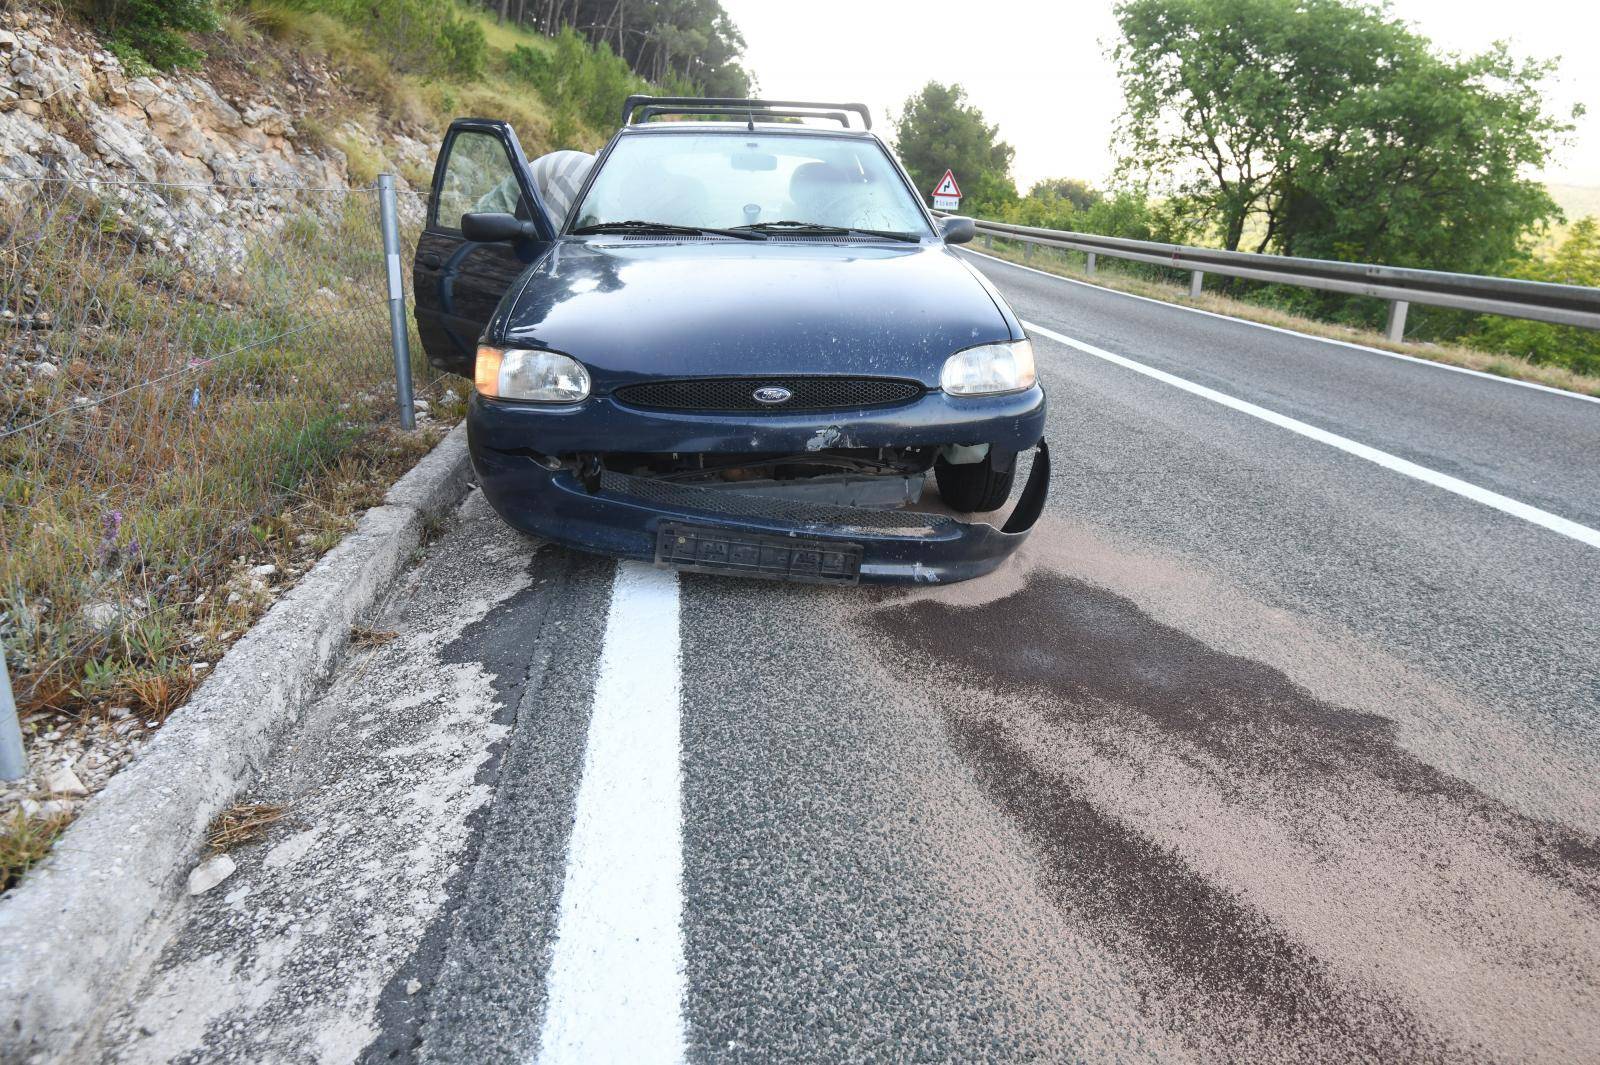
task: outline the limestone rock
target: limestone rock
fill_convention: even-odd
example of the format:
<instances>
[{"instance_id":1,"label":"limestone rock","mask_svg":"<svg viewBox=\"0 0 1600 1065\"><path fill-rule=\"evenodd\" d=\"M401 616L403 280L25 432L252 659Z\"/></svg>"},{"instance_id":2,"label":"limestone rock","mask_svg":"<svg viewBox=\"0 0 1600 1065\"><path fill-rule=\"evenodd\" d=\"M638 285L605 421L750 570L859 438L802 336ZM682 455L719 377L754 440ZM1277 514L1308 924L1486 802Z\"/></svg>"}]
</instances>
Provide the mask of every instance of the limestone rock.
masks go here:
<instances>
[{"instance_id":1,"label":"limestone rock","mask_svg":"<svg viewBox=\"0 0 1600 1065\"><path fill-rule=\"evenodd\" d=\"M87 795L87 790L75 772L69 767L64 766L56 769L45 777L43 783L45 790L55 796L70 797L81 797Z\"/></svg>"},{"instance_id":2,"label":"limestone rock","mask_svg":"<svg viewBox=\"0 0 1600 1065\"><path fill-rule=\"evenodd\" d=\"M222 854L205 861L192 870L188 878L188 891L191 896L203 894L229 878L236 871L237 867L233 859L226 854Z\"/></svg>"}]
</instances>

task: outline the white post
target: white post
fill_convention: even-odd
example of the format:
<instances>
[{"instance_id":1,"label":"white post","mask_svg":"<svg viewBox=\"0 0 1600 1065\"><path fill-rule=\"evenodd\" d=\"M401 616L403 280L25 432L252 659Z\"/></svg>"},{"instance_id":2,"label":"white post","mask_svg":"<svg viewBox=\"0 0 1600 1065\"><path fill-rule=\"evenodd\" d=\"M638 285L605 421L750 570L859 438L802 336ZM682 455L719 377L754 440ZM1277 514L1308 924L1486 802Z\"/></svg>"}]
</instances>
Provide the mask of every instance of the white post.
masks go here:
<instances>
[{"instance_id":1,"label":"white post","mask_svg":"<svg viewBox=\"0 0 1600 1065\"><path fill-rule=\"evenodd\" d=\"M407 430L415 429L415 413L411 372L408 325L406 321L400 257L395 179L392 174L380 174L377 181L382 239L385 262L392 345L397 387L397 403L402 427Z\"/></svg>"},{"instance_id":2,"label":"white post","mask_svg":"<svg viewBox=\"0 0 1600 1065\"><path fill-rule=\"evenodd\" d=\"M1092 274L1096 273L1097 254L1089 251L1086 255L1086 273Z\"/></svg>"},{"instance_id":3,"label":"white post","mask_svg":"<svg viewBox=\"0 0 1600 1065\"><path fill-rule=\"evenodd\" d=\"M1204 271L1192 271L1190 289L1189 294L1191 298L1198 298L1202 293Z\"/></svg>"},{"instance_id":4,"label":"white post","mask_svg":"<svg viewBox=\"0 0 1600 1065\"><path fill-rule=\"evenodd\" d=\"M1387 339L1392 343L1399 343L1404 340L1405 328L1408 309L1408 301L1400 300L1392 300L1389 306L1386 330Z\"/></svg>"},{"instance_id":5,"label":"white post","mask_svg":"<svg viewBox=\"0 0 1600 1065\"><path fill-rule=\"evenodd\" d=\"M27 775L27 762L16 707L5 661L3 644L0 644L0 780L20 780Z\"/></svg>"}]
</instances>

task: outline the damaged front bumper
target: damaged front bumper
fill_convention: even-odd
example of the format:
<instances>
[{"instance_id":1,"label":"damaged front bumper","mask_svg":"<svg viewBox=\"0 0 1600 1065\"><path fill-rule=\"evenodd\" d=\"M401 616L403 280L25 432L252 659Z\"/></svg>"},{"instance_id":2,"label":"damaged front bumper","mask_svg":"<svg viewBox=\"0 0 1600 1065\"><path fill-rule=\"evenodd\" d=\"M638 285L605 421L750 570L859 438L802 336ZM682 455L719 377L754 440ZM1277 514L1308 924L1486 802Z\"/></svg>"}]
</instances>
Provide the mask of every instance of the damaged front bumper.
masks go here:
<instances>
[{"instance_id":1,"label":"damaged front bumper","mask_svg":"<svg viewBox=\"0 0 1600 1065\"><path fill-rule=\"evenodd\" d=\"M969 579L992 571L1019 546L1042 512L1049 485L1048 447L1040 441L1024 489L1003 527L920 511L840 507L742 497L714 489L686 487L605 470L596 491L590 492L574 470L548 470L527 456L474 448L474 465L486 498L507 522L518 529L570 547L692 570L828 583L851 583L855 580L947 582Z\"/></svg>"},{"instance_id":2,"label":"damaged front bumper","mask_svg":"<svg viewBox=\"0 0 1600 1065\"><path fill-rule=\"evenodd\" d=\"M514 528L568 547L690 570L825 583L867 581L954 582L990 573L1021 544L1041 513L1050 487L1049 453L1042 439L1045 400L1036 392L996 398L979 419L973 403L956 404L937 394L922 411L873 412L818 427L816 418L764 418L754 427L749 420L626 413L625 424L605 432L591 410L529 412L475 399L468 421L471 455L486 500ZM549 456L630 450L673 453L805 450L818 433L831 446L879 447L982 443L1016 453L1036 448L1028 478L1002 526L919 510L847 506L683 483L595 466L586 469Z\"/></svg>"}]
</instances>

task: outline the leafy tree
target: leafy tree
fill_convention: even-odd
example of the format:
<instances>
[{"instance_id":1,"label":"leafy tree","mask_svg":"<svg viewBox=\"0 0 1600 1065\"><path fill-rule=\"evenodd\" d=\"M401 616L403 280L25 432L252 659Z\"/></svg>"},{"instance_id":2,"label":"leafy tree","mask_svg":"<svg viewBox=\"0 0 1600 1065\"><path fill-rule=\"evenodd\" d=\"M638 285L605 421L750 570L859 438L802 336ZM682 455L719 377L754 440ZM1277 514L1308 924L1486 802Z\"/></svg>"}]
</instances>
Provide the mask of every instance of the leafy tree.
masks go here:
<instances>
[{"instance_id":1,"label":"leafy tree","mask_svg":"<svg viewBox=\"0 0 1600 1065\"><path fill-rule=\"evenodd\" d=\"M1500 317L1486 316L1479 320L1478 330L1468 339L1476 347L1523 356L1535 362L1564 366L1578 372L1600 375L1600 331ZM1600 225L1592 215L1577 222L1554 255L1550 259L1526 262L1514 274L1529 280L1600 287Z\"/></svg>"},{"instance_id":2,"label":"leafy tree","mask_svg":"<svg viewBox=\"0 0 1600 1065\"><path fill-rule=\"evenodd\" d=\"M1379 81L1341 99L1328 110L1322 133L1300 144L1269 207L1275 212L1277 248L1287 254L1420 266L1474 273L1495 273L1522 256L1526 235L1560 214L1542 183L1524 175L1543 167L1556 140L1569 126L1546 115L1540 87L1552 64L1516 61L1501 44L1473 58L1441 60L1421 40Z\"/></svg>"},{"instance_id":3,"label":"leafy tree","mask_svg":"<svg viewBox=\"0 0 1600 1065\"><path fill-rule=\"evenodd\" d=\"M1032 199L1054 198L1068 201L1077 211L1084 210L1102 199L1102 194L1082 178L1048 178L1037 182L1030 188L1027 198Z\"/></svg>"},{"instance_id":4,"label":"leafy tree","mask_svg":"<svg viewBox=\"0 0 1600 1065\"><path fill-rule=\"evenodd\" d=\"M481 0L497 17L535 28L552 37L568 27L596 46L607 45L639 76L661 87L675 85L689 95L748 96L751 79L740 63L746 42L718 0L515 0L514 11L511 0Z\"/></svg>"},{"instance_id":5,"label":"leafy tree","mask_svg":"<svg viewBox=\"0 0 1600 1065\"><path fill-rule=\"evenodd\" d=\"M963 206L973 211L994 211L1018 198L1010 174L1015 149L998 138L997 128L985 122L982 111L967 102L963 87L929 81L918 94L908 98L895 123L896 146L901 159L919 189L927 197L947 168L953 171L965 197Z\"/></svg>"},{"instance_id":6,"label":"leafy tree","mask_svg":"<svg viewBox=\"0 0 1600 1065\"><path fill-rule=\"evenodd\" d=\"M1119 133L1122 175L1163 182L1194 205L1228 249L1237 249L1254 223L1258 250L1376 260L1449 269L1489 269L1515 251L1524 232L1555 214L1554 203L1525 173L1540 166L1568 126L1544 113L1539 90L1549 65L1516 62L1500 47L1467 59L1434 55L1429 42L1378 7L1347 0L1122 0L1115 9L1123 38L1114 50L1126 101Z\"/></svg>"}]
</instances>

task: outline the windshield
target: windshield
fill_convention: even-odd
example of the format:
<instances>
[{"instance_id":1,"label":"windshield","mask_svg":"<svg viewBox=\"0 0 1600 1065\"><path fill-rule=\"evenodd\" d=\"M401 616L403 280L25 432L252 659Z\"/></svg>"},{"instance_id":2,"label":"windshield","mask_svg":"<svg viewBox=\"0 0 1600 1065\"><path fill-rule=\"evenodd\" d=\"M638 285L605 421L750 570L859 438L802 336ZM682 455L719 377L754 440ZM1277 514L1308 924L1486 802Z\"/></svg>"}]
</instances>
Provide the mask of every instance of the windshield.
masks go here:
<instances>
[{"instance_id":1,"label":"windshield","mask_svg":"<svg viewBox=\"0 0 1600 1065\"><path fill-rule=\"evenodd\" d=\"M624 135L612 148L578 212L572 229L634 221L702 228L731 228L782 223L906 233L924 236L930 233L919 207L882 147L870 139L740 132L732 133Z\"/></svg>"}]
</instances>

